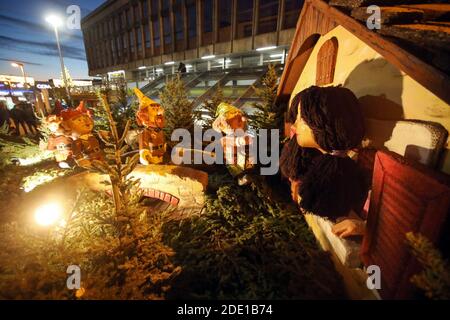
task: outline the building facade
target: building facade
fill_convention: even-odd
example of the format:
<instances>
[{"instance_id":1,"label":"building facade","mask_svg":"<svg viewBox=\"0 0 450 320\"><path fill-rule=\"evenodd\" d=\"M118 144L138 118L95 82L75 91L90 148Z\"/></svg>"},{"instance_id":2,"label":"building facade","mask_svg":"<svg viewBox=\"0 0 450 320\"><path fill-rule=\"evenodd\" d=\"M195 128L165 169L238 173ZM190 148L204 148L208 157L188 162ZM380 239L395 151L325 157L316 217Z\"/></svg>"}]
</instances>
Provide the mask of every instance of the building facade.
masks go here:
<instances>
[{"instance_id":1,"label":"building facade","mask_svg":"<svg viewBox=\"0 0 450 320\"><path fill-rule=\"evenodd\" d=\"M288 47L293 37L299 13L304 0L109 0L83 19L81 24L83 33L90 76L124 77L129 81L146 81L155 79L158 75L175 73L182 61L188 72L198 72L206 70L259 66L269 63L283 64L285 59Z\"/></svg>"}]
</instances>

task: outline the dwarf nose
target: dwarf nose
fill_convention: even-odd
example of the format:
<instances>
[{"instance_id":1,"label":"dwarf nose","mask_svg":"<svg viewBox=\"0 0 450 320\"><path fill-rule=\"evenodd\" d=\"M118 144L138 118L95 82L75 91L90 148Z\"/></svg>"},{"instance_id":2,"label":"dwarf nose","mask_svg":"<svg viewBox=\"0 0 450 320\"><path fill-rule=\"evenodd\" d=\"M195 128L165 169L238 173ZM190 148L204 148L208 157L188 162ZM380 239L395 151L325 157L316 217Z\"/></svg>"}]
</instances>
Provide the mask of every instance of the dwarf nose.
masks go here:
<instances>
[{"instance_id":1,"label":"dwarf nose","mask_svg":"<svg viewBox=\"0 0 450 320\"><path fill-rule=\"evenodd\" d=\"M291 125L290 128L290 136L291 140L293 136L294 137L296 134L296 129L294 125Z\"/></svg>"}]
</instances>

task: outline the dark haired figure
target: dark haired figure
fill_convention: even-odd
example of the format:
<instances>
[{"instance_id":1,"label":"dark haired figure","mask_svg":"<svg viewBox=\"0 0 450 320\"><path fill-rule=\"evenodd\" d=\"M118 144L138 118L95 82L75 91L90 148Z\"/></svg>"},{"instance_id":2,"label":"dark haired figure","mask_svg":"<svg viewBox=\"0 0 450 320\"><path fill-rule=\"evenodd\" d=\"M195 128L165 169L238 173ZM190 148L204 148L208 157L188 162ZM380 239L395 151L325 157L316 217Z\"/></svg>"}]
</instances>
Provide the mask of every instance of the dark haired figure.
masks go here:
<instances>
[{"instance_id":1,"label":"dark haired figure","mask_svg":"<svg viewBox=\"0 0 450 320\"><path fill-rule=\"evenodd\" d=\"M5 124L9 126L10 120L9 110L8 109L6 105L3 101L0 101L0 127L4 126Z\"/></svg>"},{"instance_id":2,"label":"dark haired figure","mask_svg":"<svg viewBox=\"0 0 450 320\"><path fill-rule=\"evenodd\" d=\"M289 180L291 188L291 193L292 199L296 202L298 202L298 190L301 179L304 175L315 157L322 154L320 151L314 148L303 148L297 143L294 126L293 125L297 118L299 100L301 96L301 92L293 98L291 106L287 114L286 122L290 124L290 138L283 146L280 157L280 170L283 177Z\"/></svg>"},{"instance_id":3,"label":"dark haired figure","mask_svg":"<svg viewBox=\"0 0 450 320\"><path fill-rule=\"evenodd\" d=\"M362 172L354 160L350 158L354 149L360 145L364 135L364 124L363 117L359 103L355 95L348 89L341 87L322 87L312 86L299 93L295 103L291 108L297 108L297 115L296 120L292 127L297 144L303 148L313 148L320 152L308 163L304 167L298 188L299 204L302 210L336 221L346 218L354 210L361 207L367 197L368 187ZM345 220L335 225L334 232L342 237L361 234L364 230L364 224L362 220L352 219L343 219Z\"/></svg>"}]
</instances>

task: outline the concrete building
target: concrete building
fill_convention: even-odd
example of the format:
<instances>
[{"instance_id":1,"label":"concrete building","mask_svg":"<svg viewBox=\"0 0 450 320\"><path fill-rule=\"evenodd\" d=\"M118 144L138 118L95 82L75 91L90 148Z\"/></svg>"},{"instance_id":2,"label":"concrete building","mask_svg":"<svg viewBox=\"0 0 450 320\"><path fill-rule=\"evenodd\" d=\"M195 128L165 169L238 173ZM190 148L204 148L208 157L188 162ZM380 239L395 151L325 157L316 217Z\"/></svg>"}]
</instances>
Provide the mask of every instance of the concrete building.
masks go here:
<instances>
[{"instance_id":1,"label":"concrete building","mask_svg":"<svg viewBox=\"0 0 450 320\"><path fill-rule=\"evenodd\" d=\"M284 65L288 47L292 40L303 0L109 0L85 17L81 23L84 39L90 76L101 76L105 79L125 78L129 82L141 87L163 75L172 74L183 69L182 61L187 73L197 73L224 69L261 67L269 63Z\"/></svg>"}]
</instances>

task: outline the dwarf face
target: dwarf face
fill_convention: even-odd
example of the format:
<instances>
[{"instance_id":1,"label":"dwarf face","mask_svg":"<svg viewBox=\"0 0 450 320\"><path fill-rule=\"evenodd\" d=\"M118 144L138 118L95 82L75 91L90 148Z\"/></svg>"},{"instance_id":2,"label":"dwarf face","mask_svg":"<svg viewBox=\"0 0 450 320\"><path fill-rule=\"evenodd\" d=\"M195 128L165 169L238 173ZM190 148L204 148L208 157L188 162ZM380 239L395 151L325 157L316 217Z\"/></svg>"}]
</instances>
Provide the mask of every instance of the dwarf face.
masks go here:
<instances>
[{"instance_id":1,"label":"dwarf face","mask_svg":"<svg viewBox=\"0 0 450 320\"><path fill-rule=\"evenodd\" d=\"M61 117L54 115L49 115L43 122L43 126L47 127L49 131L53 134L58 135L63 134L65 130L64 129L62 126L62 121L63 121Z\"/></svg>"},{"instance_id":2,"label":"dwarf face","mask_svg":"<svg viewBox=\"0 0 450 320\"><path fill-rule=\"evenodd\" d=\"M47 126L49 130L53 133L58 133L58 132L60 128L60 123L54 122L52 122L47 125Z\"/></svg>"},{"instance_id":3,"label":"dwarf face","mask_svg":"<svg viewBox=\"0 0 450 320\"><path fill-rule=\"evenodd\" d=\"M68 120L67 122L71 130L75 133L79 135L82 135L90 133L93 129L94 124L92 119L86 114L80 114Z\"/></svg>"},{"instance_id":4,"label":"dwarf face","mask_svg":"<svg viewBox=\"0 0 450 320\"><path fill-rule=\"evenodd\" d=\"M227 122L232 129L235 130L242 129L243 131L246 127L246 123L247 123L246 117L243 116L239 114L232 118L227 120Z\"/></svg>"},{"instance_id":5,"label":"dwarf face","mask_svg":"<svg viewBox=\"0 0 450 320\"><path fill-rule=\"evenodd\" d=\"M164 115L164 111L161 106L157 105L158 104L154 104L147 107L145 107L139 110L138 115L138 120L143 126L148 127L156 127L160 128L164 127L165 122Z\"/></svg>"},{"instance_id":6,"label":"dwarf face","mask_svg":"<svg viewBox=\"0 0 450 320\"><path fill-rule=\"evenodd\" d=\"M319 145L317 143L314 137L313 131L312 130L304 120L302 117L301 119L300 104L298 108L297 118L295 122L291 127L291 130L295 133L297 142L301 147L308 148L312 148L321 149Z\"/></svg>"}]
</instances>

